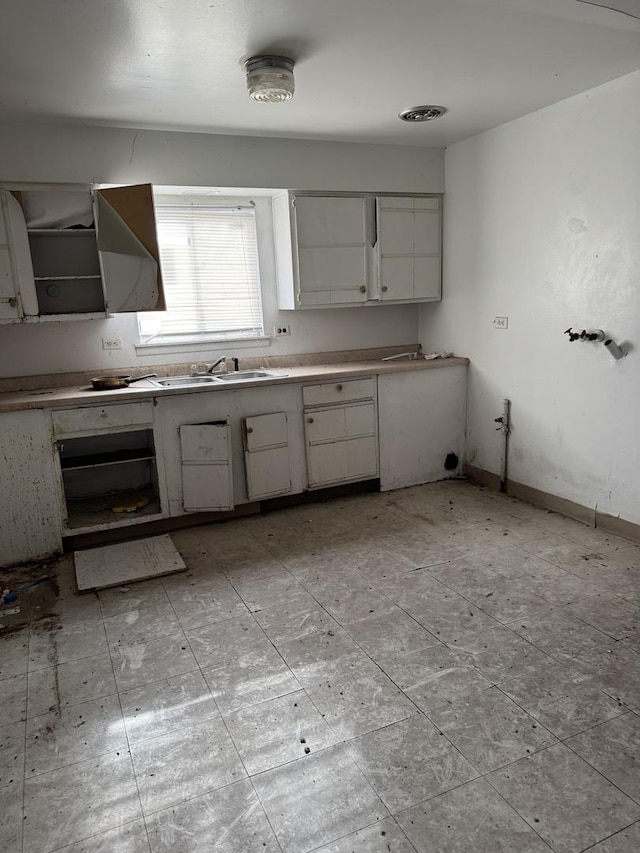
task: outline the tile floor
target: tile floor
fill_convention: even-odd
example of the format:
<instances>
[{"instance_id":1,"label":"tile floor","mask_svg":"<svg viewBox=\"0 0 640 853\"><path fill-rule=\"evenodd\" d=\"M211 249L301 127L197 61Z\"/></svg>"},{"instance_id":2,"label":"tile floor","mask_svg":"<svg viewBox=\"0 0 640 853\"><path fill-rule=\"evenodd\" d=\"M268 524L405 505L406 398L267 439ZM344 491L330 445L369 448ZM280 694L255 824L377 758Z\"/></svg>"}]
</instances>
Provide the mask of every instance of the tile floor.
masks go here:
<instances>
[{"instance_id":1,"label":"tile floor","mask_svg":"<svg viewBox=\"0 0 640 853\"><path fill-rule=\"evenodd\" d=\"M0 849L5 853L212 853L307 853L638 853L640 836L640 547L523 503L451 480L390 493L340 499L173 534L189 572L94 594L76 595L70 559L59 563L57 614L0 638Z\"/></svg>"}]
</instances>

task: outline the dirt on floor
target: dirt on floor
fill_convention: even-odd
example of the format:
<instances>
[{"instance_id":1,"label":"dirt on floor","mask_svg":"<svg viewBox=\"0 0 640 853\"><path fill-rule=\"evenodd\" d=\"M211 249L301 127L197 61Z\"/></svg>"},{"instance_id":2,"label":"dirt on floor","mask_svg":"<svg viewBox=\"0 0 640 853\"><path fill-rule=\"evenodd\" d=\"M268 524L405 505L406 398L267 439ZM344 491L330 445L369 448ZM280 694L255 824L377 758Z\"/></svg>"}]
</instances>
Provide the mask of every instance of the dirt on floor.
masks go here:
<instances>
[{"instance_id":1,"label":"dirt on floor","mask_svg":"<svg viewBox=\"0 0 640 853\"><path fill-rule=\"evenodd\" d=\"M16 595L16 600L0 604L0 636L13 632L35 621L53 615L58 593L58 587L56 579L56 569L57 559L28 564L10 568L0 568L0 592L7 590Z\"/></svg>"}]
</instances>

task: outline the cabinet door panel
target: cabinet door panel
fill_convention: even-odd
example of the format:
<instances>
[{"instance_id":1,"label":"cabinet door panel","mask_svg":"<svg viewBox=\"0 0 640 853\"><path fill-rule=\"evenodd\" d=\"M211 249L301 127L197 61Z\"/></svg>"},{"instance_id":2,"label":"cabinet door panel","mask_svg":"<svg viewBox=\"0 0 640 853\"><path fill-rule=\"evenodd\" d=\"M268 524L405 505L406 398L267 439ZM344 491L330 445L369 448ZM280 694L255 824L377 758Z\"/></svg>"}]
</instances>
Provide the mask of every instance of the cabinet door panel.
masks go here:
<instances>
[{"instance_id":1,"label":"cabinet door panel","mask_svg":"<svg viewBox=\"0 0 640 853\"><path fill-rule=\"evenodd\" d=\"M381 263L381 285L383 289L381 295L382 301L414 298L414 261L412 257L383 257Z\"/></svg>"},{"instance_id":2,"label":"cabinet door panel","mask_svg":"<svg viewBox=\"0 0 640 853\"><path fill-rule=\"evenodd\" d=\"M244 422L245 450L253 451L269 447L286 445L288 440L287 425L287 418L284 412L275 413L245 418Z\"/></svg>"},{"instance_id":3,"label":"cabinet door panel","mask_svg":"<svg viewBox=\"0 0 640 853\"><path fill-rule=\"evenodd\" d=\"M423 258L416 258L414 264L414 294L416 298L432 298L436 299L440 298L441 290L440 257L425 257Z\"/></svg>"},{"instance_id":4,"label":"cabinet door panel","mask_svg":"<svg viewBox=\"0 0 640 853\"><path fill-rule=\"evenodd\" d=\"M389 254L412 254L414 250L414 211L396 210L392 211L380 208L378 221L380 250L384 255Z\"/></svg>"},{"instance_id":5,"label":"cabinet door panel","mask_svg":"<svg viewBox=\"0 0 640 853\"><path fill-rule=\"evenodd\" d=\"M366 260L364 248L360 246L351 247L299 248L299 276L301 293L327 291L331 293L343 291L351 292L350 301L356 301L363 298L366 294L360 292L361 287L366 287Z\"/></svg>"},{"instance_id":6,"label":"cabinet door panel","mask_svg":"<svg viewBox=\"0 0 640 853\"><path fill-rule=\"evenodd\" d=\"M224 421L217 424L181 425L180 430L181 457L184 462L224 462L228 461L227 426Z\"/></svg>"},{"instance_id":7,"label":"cabinet door panel","mask_svg":"<svg viewBox=\"0 0 640 853\"><path fill-rule=\"evenodd\" d=\"M184 510L188 512L228 510L232 508L228 464L185 464L182 466L183 502Z\"/></svg>"},{"instance_id":8,"label":"cabinet door panel","mask_svg":"<svg viewBox=\"0 0 640 853\"><path fill-rule=\"evenodd\" d=\"M152 189L150 185L140 185L96 191L98 237L108 309L113 312L128 312L152 310L163 310L165 306L156 233Z\"/></svg>"},{"instance_id":9,"label":"cabinet door panel","mask_svg":"<svg viewBox=\"0 0 640 853\"><path fill-rule=\"evenodd\" d=\"M347 459L345 441L340 441L333 443L307 446L308 459L309 485L314 486L347 480Z\"/></svg>"},{"instance_id":10,"label":"cabinet door panel","mask_svg":"<svg viewBox=\"0 0 640 853\"><path fill-rule=\"evenodd\" d=\"M416 211L414 215L414 251L416 255L425 254L439 254L441 241L440 236L440 220L439 211Z\"/></svg>"},{"instance_id":11,"label":"cabinet door panel","mask_svg":"<svg viewBox=\"0 0 640 853\"><path fill-rule=\"evenodd\" d=\"M378 458L376 441L374 437L367 437L363 438L353 439L346 442L346 467L349 479L353 479L367 476L376 477L378 473Z\"/></svg>"},{"instance_id":12,"label":"cabinet door panel","mask_svg":"<svg viewBox=\"0 0 640 853\"><path fill-rule=\"evenodd\" d=\"M284 446L267 448L245 453L245 461L247 480L247 493L250 500L257 500L291 492L291 482L288 444Z\"/></svg>"},{"instance_id":13,"label":"cabinet door panel","mask_svg":"<svg viewBox=\"0 0 640 853\"><path fill-rule=\"evenodd\" d=\"M364 209L365 203L363 198L337 197L313 197L297 196L295 200L296 220L298 243L300 247L314 247L341 246L365 243L365 224Z\"/></svg>"},{"instance_id":14,"label":"cabinet door panel","mask_svg":"<svg viewBox=\"0 0 640 853\"><path fill-rule=\"evenodd\" d=\"M346 435L350 437L375 434L375 407L371 402L370 404L350 406L345 408Z\"/></svg>"},{"instance_id":15,"label":"cabinet door panel","mask_svg":"<svg viewBox=\"0 0 640 853\"><path fill-rule=\"evenodd\" d=\"M305 428L308 441L312 443L320 441L328 441L345 438L346 434L345 409L339 406L338 408L326 410L316 410L309 412L305 415Z\"/></svg>"},{"instance_id":16,"label":"cabinet door panel","mask_svg":"<svg viewBox=\"0 0 640 853\"><path fill-rule=\"evenodd\" d=\"M18 319L20 315L16 295L10 258L8 248L4 247L0 247L0 320Z\"/></svg>"}]
</instances>

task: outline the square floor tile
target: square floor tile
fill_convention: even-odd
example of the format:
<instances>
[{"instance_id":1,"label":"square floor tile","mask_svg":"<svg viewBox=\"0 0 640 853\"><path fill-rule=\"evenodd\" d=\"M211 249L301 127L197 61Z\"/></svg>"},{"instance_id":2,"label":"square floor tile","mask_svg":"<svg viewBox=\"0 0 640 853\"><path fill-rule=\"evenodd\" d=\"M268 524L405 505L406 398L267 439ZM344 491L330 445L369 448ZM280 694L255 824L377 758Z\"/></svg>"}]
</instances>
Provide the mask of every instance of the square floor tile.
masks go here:
<instances>
[{"instance_id":1,"label":"square floor tile","mask_svg":"<svg viewBox=\"0 0 640 853\"><path fill-rule=\"evenodd\" d=\"M146 815L185 801L243 778L246 774L239 757L223 722L219 719L214 719L167 735L138 742L130 748L143 810Z\"/></svg>"},{"instance_id":2,"label":"square floor tile","mask_svg":"<svg viewBox=\"0 0 640 853\"><path fill-rule=\"evenodd\" d=\"M500 623L474 603L452 591L448 591L438 595L424 596L413 596L411 602L406 605L407 611L422 625L441 641L453 645L463 642L465 638L475 635L490 628L499 627Z\"/></svg>"},{"instance_id":3,"label":"square floor tile","mask_svg":"<svg viewBox=\"0 0 640 853\"><path fill-rule=\"evenodd\" d=\"M640 607L627 601L616 595L609 593L603 593L598 595L583 599L568 607L571 613L614 639L622 639L631 635L638 635L640 631Z\"/></svg>"},{"instance_id":4,"label":"square floor tile","mask_svg":"<svg viewBox=\"0 0 640 853\"><path fill-rule=\"evenodd\" d=\"M24 779L25 729L26 724L23 720L0 726L0 787L8 786L16 786Z\"/></svg>"},{"instance_id":5,"label":"square floor tile","mask_svg":"<svg viewBox=\"0 0 640 853\"><path fill-rule=\"evenodd\" d=\"M145 825L143 820L136 820L114 829L58 849L55 853L151 853Z\"/></svg>"},{"instance_id":6,"label":"square floor tile","mask_svg":"<svg viewBox=\"0 0 640 853\"><path fill-rule=\"evenodd\" d=\"M339 840L317 849L316 853L415 853L415 849L393 818L386 818L366 828L350 834Z\"/></svg>"},{"instance_id":7,"label":"square floor tile","mask_svg":"<svg viewBox=\"0 0 640 853\"><path fill-rule=\"evenodd\" d=\"M334 619L308 595L308 601L302 608L300 599L296 597L291 604L283 602L278 606L268 608L254 613L255 618L271 641L277 644L283 641L293 639L312 632L320 632L340 628Z\"/></svg>"},{"instance_id":8,"label":"square floor tile","mask_svg":"<svg viewBox=\"0 0 640 853\"><path fill-rule=\"evenodd\" d=\"M342 739L349 739L380 728L418 713L415 706L390 679L381 673L374 675L367 675L343 677L339 675L307 689L309 696L336 734Z\"/></svg>"},{"instance_id":9,"label":"square floor tile","mask_svg":"<svg viewBox=\"0 0 640 853\"><path fill-rule=\"evenodd\" d=\"M15 853L22 850L23 819L22 814L23 794L22 785L12 785L0 788L0 849L9 853Z\"/></svg>"},{"instance_id":10,"label":"square floor tile","mask_svg":"<svg viewBox=\"0 0 640 853\"><path fill-rule=\"evenodd\" d=\"M260 646L256 654L246 653L241 655L236 659L226 659L202 671L220 711L224 716L260 702L286 695L300 689L300 684L284 661L272 646L266 644Z\"/></svg>"},{"instance_id":11,"label":"square floor tile","mask_svg":"<svg viewBox=\"0 0 640 853\"><path fill-rule=\"evenodd\" d=\"M501 690L557 737L562 739L578 733L596 724L620 715L624 710L618 702L602 690L601 683L597 678L573 672L560 665L555 665L537 673L513 677L501 683Z\"/></svg>"},{"instance_id":12,"label":"square floor tile","mask_svg":"<svg viewBox=\"0 0 640 853\"><path fill-rule=\"evenodd\" d=\"M104 620L106 634L110 646L131 644L169 635L180 631L180 624L170 603L153 605L139 609L131 609L124 613L107 617Z\"/></svg>"},{"instance_id":13,"label":"square floor tile","mask_svg":"<svg viewBox=\"0 0 640 853\"><path fill-rule=\"evenodd\" d=\"M557 853L577 853L602 840L640 818L640 807L616 788L563 744L558 744L491 774L487 778L499 792Z\"/></svg>"},{"instance_id":14,"label":"square floor tile","mask_svg":"<svg viewBox=\"0 0 640 853\"><path fill-rule=\"evenodd\" d=\"M52 617L31 624L29 638L29 671L41 669L107 652L108 648L104 627L102 620L68 624L62 623L56 618Z\"/></svg>"},{"instance_id":15,"label":"square floor tile","mask_svg":"<svg viewBox=\"0 0 640 853\"><path fill-rule=\"evenodd\" d=\"M455 649L462 661L474 666L486 678L497 684L515 675L530 672L536 672L545 667L553 665L551 658L533 645L520 637L507 627L488 630L455 644Z\"/></svg>"},{"instance_id":16,"label":"square floor tile","mask_svg":"<svg viewBox=\"0 0 640 853\"><path fill-rule=\"evenodd\" d=\"M303 687L310 687L324 680L341 676L378 673L378 668L341 627L308 633L297 638L275 643L278 650Z\"/></svg>"},{"instance_id":17,"label":"square floor tile","mask_svg":"<svg viewBox=\"0 0 640 853\"><path fill-rule=\"evenodd\" d=\"M162 578L158 578L101 590L97 594L104 618L121 614L131 610L136 610L146 607L157 606L170 603L164 587Z\"/></svg>"},{"instance_id":18,"label":"square floor tile","mask_svg":"<svg viewBox=\"0 0 640 853\"><path fill-rule=\"evenodd\" d=\"M485 773L523 757L555 742L555 737L494 686L482 692L475 691L467 696L460 696L454 701L430 710L428 716L480 773Z\"/></svg>"},{"instance_id":19,"label":"square floor tile","mask_svg":"<svg viewBox=\"0 0 640 853\"><path fill-rule=\"evenodd\" d=\"M128 738L131 743L144 739L161 736L181 728L185 728L220 716L218 709L203 676L198 670L167 679L122 693L120 699Z\"/></svg>"},{"instance_id":20,"label":"square floor tile","mask_svg":"<svg viewBox=\"0 0 640 853\"><path fill-rule=\"evenodd\" d=\"M28 676L28 700L27 711L28 717L33 717L68 706L114 694L117 690L111 658L107 652L97 655L69 662L57 666L30 672Z\"/></svg>"},{"instance_id":21,"label":"square floor tile","mask_svg":"<svg viewBox=\"0 0 640 853\"><path fill-rule=\"evenodd\" d=\"M118 646L110 651L117 685L121 692L140 686L176 676L198 669L198 665L184 634L179 633L169 636L132 644Z\"/></svg>"},{"instance_id":22,"label":"square floor tile","mask_svg":"<svg viewBox=\"0 0 640 853\"><path fill-rule=\"evenodd\" d=\"M27 675L16 675L0 680L0 721L5 724L19 721L26 718L27 708Z\"/></svg>"},{"instance_id":23,"label":"square floor tile","mask_svg":"<svg viewBox=\"0 0 640 853\"><path fill-rule=\"evenodd\" d=\"M378 730L353 740L350 745L354 759L384 803L393 814L413 805L469 781L478 775L474 768L436 727L421 714Z\"/></svg>"},{"instance_id":24,"label":"square floor tile","mask_svg":"<svg viewBox=\"0 0 640 853\"><path fill-rule=\"evenodd\" d=\"M337 737L303 690L249 707L227 716L225 722L248 773L252 775L319 751L336 743Z\"/></svg>"},{"instance_id":25,"label":"square floor tile","mask_svg":"<svg viewBox=\"0 0 640 853\"><path fill-rule=\"evenodd\" d=\"M303 853L370 825L387 816L388 812L350 756L345 745L337 745L313 756L295 761L253 777L253 783L282 849L290 853Z\"/></svg>"},{"instance_id":26,"label":"square floor tile","mask_svg":"<svg viewBox=\"0 0 640 853\"><path fill-rule=\"evenodd\" d=\"M62 846L120 826L141 816L140 802L129 754L119 756L110 755L76 764L29 778L25 781L24 853L47 853Z\"/></svg>"},{"instance_id":27,"label":"square floor tile","mask_svg":"<svg viewBox=\"0 0 640 853\"><path fill-rule=\"evenodd\" d=\"M249 781L243 780L195 798L174 807L154 813L146 818L153 853L243 853L251 851L261 851L265 853L281 853L281 849L276 840L262 807Z\"/></svg>"},{"instance_id":28,"label":"square floor tile","mask_svg":"<svg viewBox=\"0 0 640 853\"><path fill-rule=\"evenodd\" d=\"M28 720L26 734L26 776L44 773L71 764L109 753L125 752L128 745L119 701L117 694L54 711Z\"/></svg>"},{"instance_id":29,"label":"square floor tile","mask_svg":"<svg viewBox=\"0 0 640 853\"><path fill-rule=\"evenodd\" d=\"M236 660L242 656L252 657L271 647L270 643L253 616L247 614L243 617L230 619L214 624L208 624L187 631L188 640L199 665L204 668L229 660Z\"/></svg>"},{"instance_id":30,"label":"square floor tile","mask_svg":"<svg viewBox=\"0 0 640 853\"><path fill-rule=\"evenodd\" d=\"M6 678L11 676L24 674L27 672L28 664L29 629L23 628L10 634L0 635L0 678Z\"/></svg>"},{"instance_id":31,"label":"square floor tile","mask_svg":"<svg viewBox=\"0 0 640 853\"><path fill-rule=\"evenodd\" d=\"M509 805L482 779L478 779L397 814L396 819L419 853L513 853L549 853L549 848Z\"/></svg>"},{"instance_id":32,"label":"square floor tile","mask_svg":"<svg viewBox=\"0 0 640 853\"><path fill-rule=\"evenodd\" d=\"M638 822L590 848L588 853L636 853L640 848L640 822Z\"/></svg>"},{"instance_id":33,"label":"square floor tile","mask_svg":"<svg viewBox=\"0 0 640 853\"><path fill-rule=\"evenodd\" d=\"M438 639L398 607L393 611L369 617L349 623L347 630L352 639L375 661L381 663L400 654L423 650L439 643Z\"/></svg>"},{"instance_id":34,"label":"square floor tile","mask_svg":"<svg viewBox=\"0 0 640 853\"><path fill-rule=\"evenodd\" d=\"M626 794L636 800L640 800L640 717L632 713L628 713L596 726L566 741L567 745Z\"/></svg>"}]
</instances>

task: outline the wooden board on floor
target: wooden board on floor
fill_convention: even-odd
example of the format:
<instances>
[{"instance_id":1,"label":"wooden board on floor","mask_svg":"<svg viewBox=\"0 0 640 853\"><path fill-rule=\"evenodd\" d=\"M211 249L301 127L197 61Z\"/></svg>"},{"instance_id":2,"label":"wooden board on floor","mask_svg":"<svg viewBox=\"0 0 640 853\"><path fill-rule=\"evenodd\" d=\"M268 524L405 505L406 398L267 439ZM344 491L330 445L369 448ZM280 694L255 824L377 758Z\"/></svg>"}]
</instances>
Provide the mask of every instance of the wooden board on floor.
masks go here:
<instances>
[{"instance_id":1,"label":"wooden board on floor","mask_svg":"<svg viewBox=\"0 0 640 853\"><path fill-rule=\"evenodd\" d=\"M74 558L77 584L79 590L90 590L116 586L185 570L185 564L168 534L140 540L131 541L85 550L74 552Z\"/></svg>"}]
</instances>

